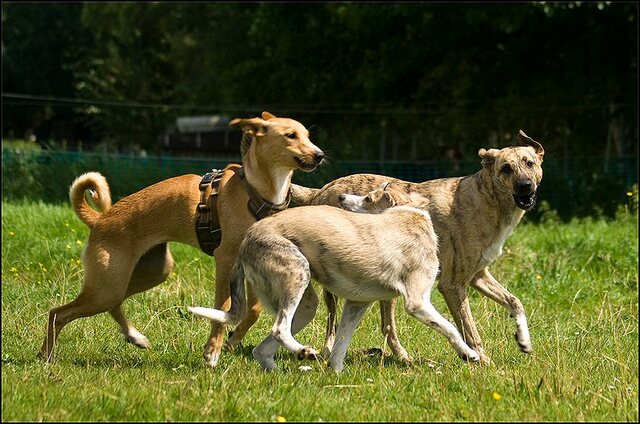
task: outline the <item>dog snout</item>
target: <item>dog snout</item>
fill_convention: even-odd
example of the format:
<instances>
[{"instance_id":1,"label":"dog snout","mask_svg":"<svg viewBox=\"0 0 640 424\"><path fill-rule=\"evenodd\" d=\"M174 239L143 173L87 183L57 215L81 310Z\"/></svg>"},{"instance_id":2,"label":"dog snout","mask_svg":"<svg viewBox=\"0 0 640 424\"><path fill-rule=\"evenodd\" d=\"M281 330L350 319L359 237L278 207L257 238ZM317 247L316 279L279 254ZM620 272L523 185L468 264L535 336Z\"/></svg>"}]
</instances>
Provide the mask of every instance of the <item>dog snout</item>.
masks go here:
<instances>
[{"instance_id":1,"label":"dog snout","mask_svg":"<svg viewBox=\"0 0 640 424\"><path fill-rule=\"evenodd\" d=\"M316 152L314 155L315 162L318 164L325 158L325 156L324 152L320 150L321 151Z\"/></svg>"},{"instance_id":2,"label":"dog snout","mask_svg":"<svg viewBox=\"0 0 640 424\"><path fill-rule=\"evenodd\" d=\"M525 179L517 181L515 188L516 193L519 195L526 195L531 194L534 190L532 181L527 179Z\"/></svg>"}]
</instances>

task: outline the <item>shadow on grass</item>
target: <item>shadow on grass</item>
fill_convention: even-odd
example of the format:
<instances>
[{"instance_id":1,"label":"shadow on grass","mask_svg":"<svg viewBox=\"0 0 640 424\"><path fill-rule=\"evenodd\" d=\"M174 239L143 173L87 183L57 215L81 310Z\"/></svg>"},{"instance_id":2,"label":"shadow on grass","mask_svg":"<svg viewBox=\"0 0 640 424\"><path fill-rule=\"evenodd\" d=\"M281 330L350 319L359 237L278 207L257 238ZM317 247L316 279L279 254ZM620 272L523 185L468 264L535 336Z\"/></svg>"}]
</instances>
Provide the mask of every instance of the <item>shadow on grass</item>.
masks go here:
<instances>
[{"instance_id":1,"label":"shadow on grass","mask_svg":"<svg viewBox=\"0 0 640 424\"><path fill-rule=\"evenodd\" d=\"M132 349L129 345L121 348L107 349L86 353L81 356L74 356L70 351L56 356L51 364L53 366L71 366L79 368L132 369L163 369L167 371L174 371L178 370L196 372L208 368L205 364L201 354L196 354L191 350L183 352L174 351L165 353ZM382 350L378 348L361 348L348 352L344 362L346 367L354 366L359 363L366 367L376 368L382 366L386 368L408 369L414 366L427 366L422 360L408 363L388 353L383 356ZM48 365L35 354L16 357L4 355L2 359L3 365L22 367L39 363L44 366ZM311 365L312 361L300 361L291 353L283 349L278 349L275 358L276 362L283 368L291 367L296 368L300 365ZM252 352L256 345L251 344L247 345L241 344L235 347L223 349L222 356L229 355L238 359L243 358L251 362L255 362ZM322 362L329 358L321 358Z\"/></svg>"}]
</instances>

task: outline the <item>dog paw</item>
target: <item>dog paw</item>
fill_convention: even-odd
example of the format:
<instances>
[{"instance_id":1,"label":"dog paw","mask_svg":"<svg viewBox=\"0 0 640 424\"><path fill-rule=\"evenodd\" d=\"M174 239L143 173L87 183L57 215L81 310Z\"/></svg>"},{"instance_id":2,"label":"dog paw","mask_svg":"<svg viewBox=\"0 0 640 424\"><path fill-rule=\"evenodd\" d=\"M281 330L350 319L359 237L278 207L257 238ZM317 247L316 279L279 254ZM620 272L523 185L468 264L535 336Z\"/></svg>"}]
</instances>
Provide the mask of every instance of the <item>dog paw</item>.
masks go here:
<instances>
[{"instance_id":1,"label":"dog paw","mask_svg":"<svg viewBox=\"0 0 640 424\"><path fill-rule=\"evenodd\" d=\"M205 363L211 368L215 368L217 365L219 359L220 353L218 352L212 352L210 353L206 353L203 355L205 360Z\"/></svg>"},{"instance_id":2,"label":"dog paw","mask_svg":"<svg viewBox=\"0 0 640 424\"><path fill-rule=\"evenodd\" d=\"M145 336L134 328L130 327L126 333L124 333L125 340L130 343L139 348L143 349L147 349L151 346L146 336Z\"/></svg>"},{"instance_id":3,"label":"dog paw","mask_svg":"<svg viewBox=\"0 0 640 424\"><path fill-rule=\"evenodd\" d=\"M471 362L479 362L480 360L480 356L475 350L471 349L469 349L469 351L459 354L460 358L464 361Z\"/></svg>"},{"instance_id":4,"label":"dog paw","mask_svg":"<svg viewBox=\"0 0 640 424\"><path fill-rule=\"evenodd\" d=\"M344 368L344 366L343 362L337 363L331 362L330 360L329 365L333 371L338 374L342 372Z\"/></svg>"},{"instance_id":5,"label":"dog paw","mask_svg":"<svg viewBox=\"0 0 640 424\"><path fill-rule=\"evenodd\" d=\"M315 360L319 358L319 353L315 350L311 348L305 347L303 348L302 348L298 354L298 359L301 360L308 359Z\"/></svg>"},{"instance_id":6,"label":"dog paw","mask_svg":"<svg viewBox=\"0 0 640 424\"><path fill-rule=\"evenodd\" d=\"M147 349L151 347L150 343L146 337L142 336L143 337L126 337L126 341L141 349Z\"/></svg>"}]
</instances>

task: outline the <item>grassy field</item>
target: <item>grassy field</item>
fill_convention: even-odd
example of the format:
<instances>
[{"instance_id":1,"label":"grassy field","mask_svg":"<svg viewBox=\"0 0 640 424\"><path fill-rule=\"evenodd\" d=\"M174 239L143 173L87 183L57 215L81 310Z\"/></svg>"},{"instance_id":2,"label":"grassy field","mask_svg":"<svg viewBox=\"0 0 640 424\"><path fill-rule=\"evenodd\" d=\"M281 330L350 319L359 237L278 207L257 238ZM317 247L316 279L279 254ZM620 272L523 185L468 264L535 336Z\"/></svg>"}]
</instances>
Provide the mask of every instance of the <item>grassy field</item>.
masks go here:
<instances>
[{"instance_id":1,"label":"grassy field","mask_svg":"<svg viewBox=\"0 0 640 424\"><path fill-rule=\"evenodd\" d=\"M459 360L445 339L398 310L400 338L417 361L408 366L387 355L369 354L368 348L383 346L377 304L367 313L351 344L342 374L337 375L319 363L301 363L282 350L277 357L281 372L263 373L251 356L251 350L267 333L273 319L265 313L246 337L243 348L224 354L216 370L206 369L201 354L210 324L186 311L188 305L213 305L214 261L187 245L171 245L177 264L167 283L127 301L124 308L132 323L149 338L153 348L144 352L123 341L112 318L106 314L74 321L61 334L55 363L46 365L35 358L44 337L48 310L73 299L81 286L82 270L79 258L89 232L68 207L38 203L2 204L2 421L510 421L638 421L638 240L637 215L620 214L616 220L595 219L560 223L550 214L539 224L524 222L507 242L503 254L491 268L495 277L521 299L527 310L534 350L530 356L520 353L514 338L515 325L503 308L472 291L470 303L486 348L494 363L488 366L468 365ZM315 320L299 335L299 340L317 348L322 346L326 311L322 305ZM451 317L439 292L433 294L434 304L447 318ZM301 365L311 365L311 371L300 370Z\"/></svg>"}]
</instances>

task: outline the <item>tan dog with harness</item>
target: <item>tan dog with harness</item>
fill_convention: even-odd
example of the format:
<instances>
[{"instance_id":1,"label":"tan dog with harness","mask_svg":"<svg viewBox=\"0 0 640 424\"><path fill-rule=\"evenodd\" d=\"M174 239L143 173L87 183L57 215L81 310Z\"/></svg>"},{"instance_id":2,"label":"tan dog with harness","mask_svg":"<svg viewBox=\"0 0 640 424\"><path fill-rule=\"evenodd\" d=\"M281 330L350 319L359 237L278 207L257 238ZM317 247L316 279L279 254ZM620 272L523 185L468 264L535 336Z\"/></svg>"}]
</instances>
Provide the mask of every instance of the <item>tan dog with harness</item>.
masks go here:
<instances>
[{"instance_id":1,"label":"tan dog with harness","mask_svg":"<svg viewBox=\"0 0 640 424\"><path fill-rule=\"evenodd\" d=\"M230 273L246 230L256 221L288 207L292 174L297 168L310 173L322 160L325 154L310 141L307 129L300 122L263 112L262 118L234 119L229 125L239 125L243 131L241 150L244 165L229 164L225 169L202 176L190 174L167 179L127 196L112 206L110 192L105 178L97 172L84 173L74 181L70 189L70 197L75 213L91 230L82 258L85 273L82 290L74 301L50 310L47 333L40 352L42 359L52 360L57 337L65 325L78 318L109 312L119 325L126 340L141 348L149 347L148 339L128 322L121 308L122 302L128 297L156 286L166 280L174 264L168 245L169 241L180 242L202 249L216 258L216 308L226 309L230 308ZM217 364L223 343L224 325L214 324L204 352L205 361L212 367ZM262 311L256 297L249 293L248 311L229 342L238 343ZM100 212L91 208L84 197L87 189Z\"/></svg>"}]
</instances>

